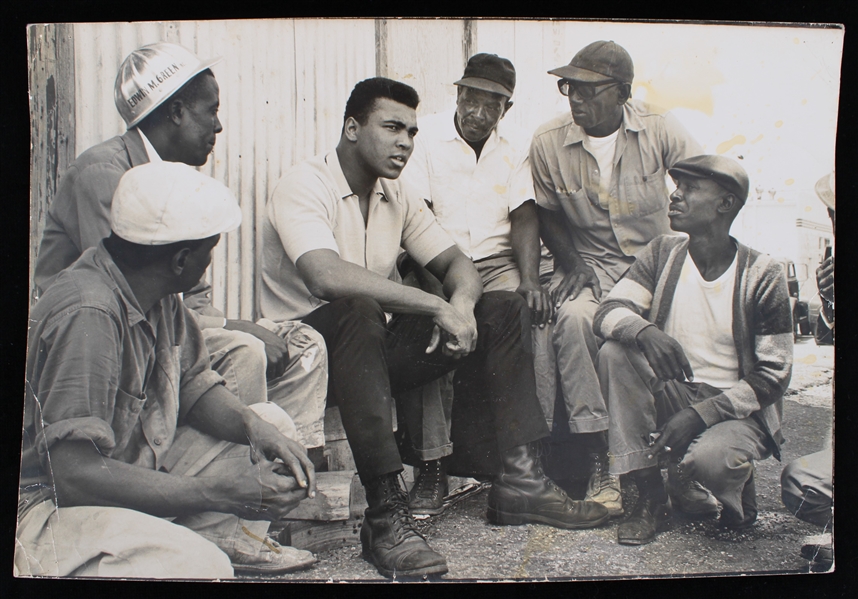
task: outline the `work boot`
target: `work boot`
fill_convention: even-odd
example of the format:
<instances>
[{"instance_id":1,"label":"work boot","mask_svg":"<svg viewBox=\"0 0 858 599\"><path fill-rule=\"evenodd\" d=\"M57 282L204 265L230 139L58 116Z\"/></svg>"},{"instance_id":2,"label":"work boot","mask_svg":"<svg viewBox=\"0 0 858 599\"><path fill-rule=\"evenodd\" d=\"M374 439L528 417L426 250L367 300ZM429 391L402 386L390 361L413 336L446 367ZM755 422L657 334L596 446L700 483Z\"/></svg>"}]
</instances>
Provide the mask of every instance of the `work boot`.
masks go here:
<instances>
[{"instance_id":1,"label":"work boot","mask_svg":"<svg viewBox=\"0 0 858 599\"><path fill-rule=\"evenodd\" d=\"M752 470L749 478L744 485L741 497L741 503L744 514L740 516L736 511L725 505L721 513L719 520L720 526L734 530L742 530L747 529L753 526L757 518L758 513L756 501L755 480L755 468L752 461Z\"/></svg>"},{"instance_id":2,"label":"work boot","mask_svg":"<svg viewBox=\"0 0 858 599\"><path fill-rule=\"evenodd\" d=\"M592 501L574 501L569 496L544 474L540 465L535 444L526 444L501 452L501 472L494 480L488 499L488 520L495 524L518 525L528 523L541 523L565 529L591 528L600 525L610 518L607 508Z\"/></svg>"},{"instance_id":3,"label":"work boot","mask_svg":"<svg viewBox=\"0 0 858 599\"><path fill-rule=\"evenodd\" d=\"M444 509L444 500L448 493L448 481L444 464L440 459L426 462L422 462L419 468L419 473L409 493L409 508L413 514L437 515L442 513Z\"/></svg>"},{"instance_id":4,"label":"work boot","mask_svg":"<svg viewBox=\"0 0 858 599\"><path fill-rule=\"evenodd\" d=\"M417 529L416 524L408 507L408 497L400 486L397 474L389 474L378 478L366 485L366 493L369 506L365 511L365 518L360 531L363 558L375 565L381 575L391 578L439 575L448 572L445 558L431 549Z\"/></svg>"},{"instance_id":5,"label":"work boot","mask_svg":"<svg viewBox=\"0 0 858 599\"><path fill-rule=\"evenodd\" d=\"M692 518L699 519L713 518L718 516L718 503L712 493L698 482L690 478L681 467L679 461L671 459L668 465L668 473L667 490L672 506Z\"/></svg>"},{"instance_id":6,"label":"work boot","mask_svg":"<svg viewBox=\"0 0 858 599\"><path fill-rule=\"evenodd\" d=\"M590 469L590 476L585 496L585 500L593 501L602 505L607 509L610 516L618 516L623 514L621 491L619 478L610 474L608 470L608 459L607 452L596 452L588 454Z\"/></svg>"},{"instance_id":7,"label":"work boot","mask_svg":"<svg viewBox=\"0 0 858 599\"><path fill-rule=\"evenodd\" d=\"M657 533L665 529L670 517L670 502L665 494L661 497L651 494L640 495L632 513L628 519L620 523L617 530L618 543L629 545L641 545L649 543L655 539Z\"/></svg>"}]
</instances>

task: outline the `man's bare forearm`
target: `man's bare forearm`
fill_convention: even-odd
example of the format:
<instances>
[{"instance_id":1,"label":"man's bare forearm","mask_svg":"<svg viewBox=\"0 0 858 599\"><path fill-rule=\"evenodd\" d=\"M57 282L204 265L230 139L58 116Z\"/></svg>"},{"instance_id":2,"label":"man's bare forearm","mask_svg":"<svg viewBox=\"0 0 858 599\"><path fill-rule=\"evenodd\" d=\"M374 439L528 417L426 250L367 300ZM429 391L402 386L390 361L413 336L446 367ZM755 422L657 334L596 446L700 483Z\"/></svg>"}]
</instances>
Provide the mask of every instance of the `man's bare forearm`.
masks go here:
<instances>
[{"instance_id":1,"label":"man's bare forearm","mask_svg":"<svg viewBox=\"0 0 858 599\"><path fill-rule=\"evenodd\" d=\"M62 441L49 448L49 453L59 507L80 506L103 506L128 508L161 517L172 517L207 511L223 511L223 503L220 499L223 481L213 477L183 477L124 463L101 455L91 443L80 441Z\"/></svg>"},{"instance_id":2,"label":"man's bare forearm","mask_svg":"<svg viewBox=\"0 0 858 599\"><path fill-rule=\"evenodd\" d=\"M462 312L467 311L471 312L483 293L482 281L471 260L460 251L458 247L454 246L444 251L426 265L426 269L443 282L443 291L450 299L450 304Z\"/></svg>"},{"instance_id":3,"label":"man's bare forearm","mask_svg":"<svg viewBox=\"0 0 858 599\"><path fill-rule=\"evenodd\" d=\"M565 271L569 272L573 270L581 263L582 259L575 248L569 231L561 211L552 211L538 206L538 215L540 235L546 246Z\"/></svg>"},{"instance_id":4,"label":"man's bare forearm","mask_svg":"<svg viewBox=\"0 0 858 599\"><path fill-rule=\"evenodd\" d=\"M332 250L314 250L300 257L296 264L304 282L314 296L327 301L332 301L352 296L361 296L373 299L387 312L436 316L445 303L442 299L413 287L408 287L390 280L362 267L343 260Z\"/></svg>"},{"instance_id":5,"label":"man's bare forearm","mask_svg":"<svg viewBox=\"0 0 858 599\"><path fill-rule=\"evenodd\" d=\"M514 259L521 275L522 281L527 281L538 285L539 277L540 245L540 227L536 204L533 200L529 200L510 213L511 227L511 242Z\"/></svg>"}]
</instances>

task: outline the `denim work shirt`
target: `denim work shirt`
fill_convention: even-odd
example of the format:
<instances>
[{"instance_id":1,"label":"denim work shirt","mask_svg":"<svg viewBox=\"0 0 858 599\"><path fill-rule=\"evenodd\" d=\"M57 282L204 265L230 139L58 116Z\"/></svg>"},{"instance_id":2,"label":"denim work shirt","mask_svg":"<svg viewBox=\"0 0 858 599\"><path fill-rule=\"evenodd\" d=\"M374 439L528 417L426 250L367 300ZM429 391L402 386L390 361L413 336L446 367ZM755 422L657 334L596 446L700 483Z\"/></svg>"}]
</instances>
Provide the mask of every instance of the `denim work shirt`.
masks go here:
<instances>
[{"instance_id":1,"label":"denim work shirt","mask_svg":"<svg viewBox=\"0 0 858 599\"><path fill-rule=\"evenodd\" d=\"M177 426L203 394L224 380L212 369L200 329L177 295L168 295L144 315L127 281L102 243L85 251L76 263L59 275L32 310L30 320L19 514L21 518L29 507L54 496L49 459L49 447L62 440L92 442L102 456L145 468L158 469L173 442Z\"/></svg>"},{"instance_id":2,"label":"denim work shirt","mask_svg":"<svg viewBox=\"0 0 858 599\"><path fill-rule=\"evenodd\" d=\"M667 211L669 197L666 182L667 169L683 159L702 154L702 149L672 114L661 115L651 112L645 104L631 100L624 105L622 124L617 137L613 172L608 189L607 208L599 203L600 175L598 163L589 149L589 137L582 128L575 124L571 112L561 115L539 127L535 132L530 151L534 190L538 205L549 210L563 210L571 226L573 243L582 258L592 266L605 270L616 281L632 262L635 254L658 235L671 233Z\"/></svg>"}]
</instances>

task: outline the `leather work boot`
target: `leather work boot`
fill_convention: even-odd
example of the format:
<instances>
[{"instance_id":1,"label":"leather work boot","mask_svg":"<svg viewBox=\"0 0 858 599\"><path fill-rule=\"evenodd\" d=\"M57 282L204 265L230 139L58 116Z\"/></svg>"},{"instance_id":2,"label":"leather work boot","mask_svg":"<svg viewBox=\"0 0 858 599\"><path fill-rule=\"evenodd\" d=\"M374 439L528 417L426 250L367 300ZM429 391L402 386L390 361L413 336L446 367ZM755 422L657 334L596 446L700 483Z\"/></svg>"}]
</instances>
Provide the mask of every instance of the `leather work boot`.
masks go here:
<instances>
[{"instance_id":1,"label":"leather work boot","mask_svg":"<svg viewBox=\"0 0 858 599\"><path fill-rule=\"evenodd\" d=\"M597 502L605 507L611 517L618 516L623 514L621 491L619 478L610 474L608 470L608 457L606 453L590 453L588 457L590 465L590 476L585 496L585 500Z\"/></svg>"},{"instance_id":2,"label":"leather work boot","mask_svg":"<svg viewBox=\"0 0 858 599\"><path fill-rule=\"evenodd\" d=\"M718 522L720 526L734 530L742 530L747 529L753 526L757 518L758 513L756 501L755 480L755 469L752 462L752 470L751 475L744 485L741 497L741 501L743 512L742 517L734 510L725 505Z\"/></svg>"},{"instance_id":3,"label":"leather work boot","mask_svg":"<svg viewBox=\"0 0 858 599\"><path fill-rule=\"evenodd\" d=\"M375 565L381 575L391 578L406 577L420 577L430 575L441 575L448 571L445 558L431 549L417 529L416 524L409 509L407 496L401 487L396 474L388 474L366 485L367 501L370 507L365 510L365 518L360 531L363 558Z\"/></svg>"},{"instance_id":4,"label":"leather work boot","mask_svg":"<svg viewBox=\"0 0 858 599\"><path fill-rule=\"evenodd\" d=\"M569 496L544 474L540 465L535 444L531 443L513 448L501 453L502 471L495 479L488 497L488 520L494 524L517 525L528 523L541 523L565 529L591 528L600 525L610 518L607 508L592 501L574 501Z\"/></svg>"},{"instance_id":5,"label":"leather work boot","mask_svg":"<svg viewBox=\"0 0 858 599\"><path fill-rule=\"evenodd\" d=\"M448 493L448 481L445 467L440 459L421 463L419 473L409 493L409 504L412 514L440 515L444 509L444 500Z\"/></svg>"},{"instance_id":6,"label":"leather work boot","mask_svg":"<svg viewBox=\"0 0 858 599\"><path fill-rule=\"evenodd\" d=\"M624 521L618 526L617 533L618 543L629 545L641 545L646 544L654 540L657 533L665 529L670 517L670 500L666 497L660 498L649 495L642 495L638 500L634 510L628 519Z\"/></svg>"},{"instance_id":7,"label":"leather work boot","mask_svg":"<svg viewBox=\"0 0 858 599\"><path fill-rule=\"evenodd\" d=\"M678 461L670 460L668 466L668 479L666 487L672 506L692 518L699 519L714 518L718 516L718 502L710 491L684 473Z\"/></svg>"}]
</instances>

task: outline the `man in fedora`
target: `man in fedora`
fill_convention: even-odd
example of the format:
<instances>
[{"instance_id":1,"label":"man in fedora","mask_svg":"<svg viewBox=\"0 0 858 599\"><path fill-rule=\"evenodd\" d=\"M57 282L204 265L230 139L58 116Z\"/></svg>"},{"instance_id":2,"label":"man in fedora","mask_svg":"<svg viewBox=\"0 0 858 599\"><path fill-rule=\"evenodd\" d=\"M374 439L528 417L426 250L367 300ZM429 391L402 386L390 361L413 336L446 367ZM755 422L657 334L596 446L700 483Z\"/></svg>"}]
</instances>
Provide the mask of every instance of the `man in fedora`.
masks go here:
<instances>
[{"instance_id":1,"label":"man in fedora","mask_svg":"<svg viewBox=\"0 0 858 599\"><path fill-rule=\"evenodd\" d=\"M630 99L634 64L625 49L612 41L597 41L581 49L568 65L548 71L559 78L558 91L569 99L570 112L541 125L534 134L530 156L542 238L555 259L555 271L551 284L551 297L557 311L553 342L563 399L556 412L566 418L555 418L548 472L556 478L564 478L562 471L571 462L569 435L586 448L590 477L586 496L604 504L614 516L623 513L619 483L608 471L608 407L601 392L595 365L599 342L592 329L592 318L601 300L634 261L634 255L655 237L668 232L666 169L685 158L702 153L700 146L671 115L654 114L646 105ZM691 488L682 491L681 504L690 511L712 511L715 501L703 490Z\"/></svg>"},{"instance_id":2,"label":"man in fedora","mask_svg":"<svg viewBox=\"0 0 858 599\"><path fill-rule=\"evenodd\" d=\"M163 161L133 167L123 175L113 196L109 236L60 273L31 310L15 568L19 576L70 576L140 578L225 578L236 572L275 574L307 567L316 561L311 553L280 545L265 536L271 521L279 521L305 497L315 495L314 471L303 447L297 442L295 424L281 408L265 400L265 394L239 400L229 391L222 376L211 369L201 330L179 295L198 283L222 234L239 226L242 213L232 193L222 184L185 164Z\"/></svg>"},{"instance_id":3,"label":"man in fedora","mask_svg":"<svg viewBox=\"0 0 858 599\"><path fill-rule=\"evenodd\" d=\"M479 53L469 59L462 78L457 82L456 109L418 119L420 135L415 138L415 149L401 177L431 208L439 224L448 232L462 252L472 260L482 279L484 291L504 290L517 292L528 301L532 326L545 327L553 315L553 306L539 279L541 246L528 155L529 135L503 119L511 108L516 79L515 68L509 60L493 54ZM403 402L404 417L415 452L420 460L420 471L410 494L412 512L434 515L441 512L447 488L445 457L454 451L449 438L449 417L452 394L440 395L424 388L415 392L421 394L421 401ZM425 289L440 289L442 284L410 259L407 264L412 268ZM547 356L539 353L534 360ZM534 335L546 333L534 330Z\"/></svg>"},{"instance_id":4,"label":"man in fedora","mask_svg":"<svg viewBox=\"0 0 858 599\"><path fill-rule=\"evenodd\" d=\"M702 155L677 162L668 172L677 182L667 212L672 229L685 235L660 235L638 253L636 261L599 306L594 319L594 331L607 340L598 353L598 375L610 409L611 474L632 474L640 494L634 512L618 527L618 543L637 545L651 542L670 515L670 502L662 479L659 457L671 458L680 478L701 482L723 504L719 524L736 530L753 526L757 515L753 462L780 454L783 397L792 374L792 320L785 274L781 263L736 241L728 232L748 196L748 176L740 165L727 157Z\"/></svg>"},{"instance_id":5,"label":"man in fedora","mask_svg":"<svg viewBox=\"0 0 858 599\"><path fill-rule=\"evenodd\" d=\"M218 117L219 87L210 67L222 59L202 60L180 45L160 41L135 50L121 64L114 88L115 105L129 130L87 150L74 161L63 176L47 213L34 276L37 289L43 293L61 271L71 265L87 248L95 246L111 232L109 222L112 197L122 175L132 167L151 162L167 161L199 166L205 164L223 127ZM214 368L223 375L228 387L239 399L259 397L269 383L268 395L295 418L301 440L309 447L323 446L323 415L326 380L326 355L323 341L313 330L298 323L278 326L279 335L249 321L229 319L211 305L211 287L203 279L184 294L184 301L202 329Z\"/></svg>"}]
</instances>

